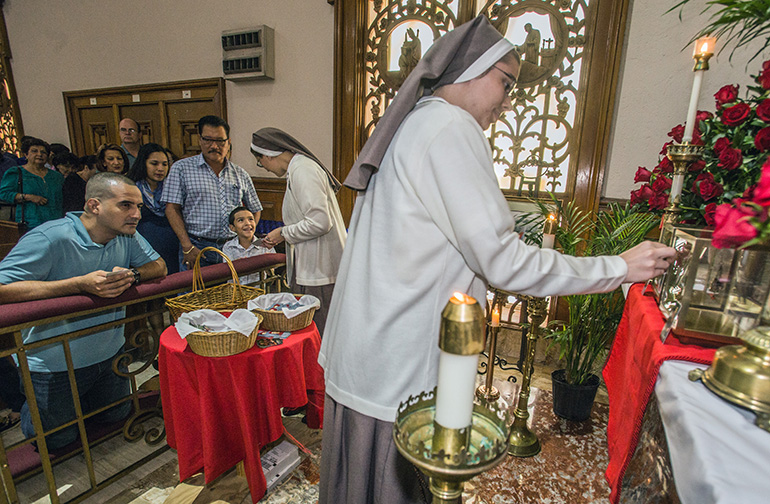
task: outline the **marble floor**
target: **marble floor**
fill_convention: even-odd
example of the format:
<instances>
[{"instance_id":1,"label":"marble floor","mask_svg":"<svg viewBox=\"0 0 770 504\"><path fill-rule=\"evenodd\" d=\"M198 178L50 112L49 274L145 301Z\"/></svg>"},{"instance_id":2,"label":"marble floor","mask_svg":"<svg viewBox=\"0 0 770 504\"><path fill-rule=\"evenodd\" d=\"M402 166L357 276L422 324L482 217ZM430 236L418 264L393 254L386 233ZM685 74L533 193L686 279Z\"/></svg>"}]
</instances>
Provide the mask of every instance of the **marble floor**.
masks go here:
<instances>
[{"instance_id":1,"label":"marble floor","mask_svg":"<svg viewBox=\"0 0 770 504\"><path fill-rule=\"evenodd\" d=\"M606 429L608 413L606 393L601 387L590 419L582 423L572 423L553 415L550 387L550 373L554 368L544 350L540 349L532 381L533 388L530 399L530 427L539 437L542 447L541 453L531 458L506 457L496 468L466 483L463 498L464 504L526 504L530 503L569 504L609 503L609 490L603 476L607 463ZM90 504L201 504L208 503L231 504L246 504L252 501L244 478L238 476L234 468L207 486L201 473L179 483L175 451L169 450L85 501ZM309 450L310 454L302 454L303 461L293 474L259 502L266 504L316 504L322 431L309 429L296 417L284 418L285 429ZM519 385L506 380L507 376L521 377L517 371L502 371L496 367L494 383L507 403L514 403ZM37 492L31 491L21 502L39 504L49 502L48 497L43 497L45 484ZM113 458L124 459L120 449L116 449Z\"/></svg>"}]
</instances>

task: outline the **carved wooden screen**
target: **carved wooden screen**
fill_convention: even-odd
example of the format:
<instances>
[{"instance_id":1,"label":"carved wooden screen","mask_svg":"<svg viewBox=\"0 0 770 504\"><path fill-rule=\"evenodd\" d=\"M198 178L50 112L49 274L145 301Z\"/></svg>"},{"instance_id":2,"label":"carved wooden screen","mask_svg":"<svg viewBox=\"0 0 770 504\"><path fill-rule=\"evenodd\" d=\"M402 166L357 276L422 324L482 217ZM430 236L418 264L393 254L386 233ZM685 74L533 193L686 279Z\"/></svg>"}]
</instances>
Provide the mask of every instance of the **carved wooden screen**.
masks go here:
<instances>
[{"instance_id":1,"label":"carved wooden screen","mask_svg":"<svg viewBox=\"0 0 770 504\"><path fill-rule=\"evenodd\" d=\"M0 4L0 48L0 150L20 155L20 150L19 140L23 134L21 119L10 63L11 57L4 17L1 10L2 2Z\"/></svg>"},{"instance_id":2,"label":"carved wooden screen","mask_svg":"<svg viewBox=\"0 0 770 504\"><path fill-rule=\"evenodd\" d=\"M581 207L591 210L596 207L603 172L628 0L371 0L364 2L350 0L335 2L337 28L335 128L335 171L343 178L408 73L436 38L480 13L484 13L511 42L519 47L522 59L520 82L513 95L513 109L487 131L493 150L495 168L502 192L511 200L545 196L550 191L576 200ZM353 204L353 195L344 192L340 198L344 215L348 217Z\"/></svg>"}]
</instances>

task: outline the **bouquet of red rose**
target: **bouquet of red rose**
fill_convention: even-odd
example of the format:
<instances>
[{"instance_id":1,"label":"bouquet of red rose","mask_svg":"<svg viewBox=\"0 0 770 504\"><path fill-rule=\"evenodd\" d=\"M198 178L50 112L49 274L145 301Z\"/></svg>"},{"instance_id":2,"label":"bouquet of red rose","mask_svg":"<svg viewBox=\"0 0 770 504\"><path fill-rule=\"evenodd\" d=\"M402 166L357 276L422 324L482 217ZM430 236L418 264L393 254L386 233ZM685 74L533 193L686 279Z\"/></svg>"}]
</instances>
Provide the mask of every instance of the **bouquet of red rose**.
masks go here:
<instances>
[{"instance_id":1,"label":"bouquet of red rose","mask_svg":"<svg viewBox=\"0 0 770 504\"><path fill-rule=\"evenodd\" d=\"M718 248L743 248L770 240L770 222L768 218L768 210L770 210L770 158L762 165L762 171L759 182L755 185L749 188L741 198L735 198L732 202L719 205L716 209L714 217L716 228L712 236L712 244Z\"/></svg>"},{"instance_id":2,"label":"bouquet of red rose","mask_svg":"<svg viewBox=\"0 0 770 504\"><path fill-rule=\"evenodd\" d=\"M715 94L716 114L703 111L698 112L692 143L704 146L702 159L692 164L685 178L680 201L681 221L689 224L714 226L716 208L739 197L746 198L746 193L759 179L763 165L770 154L770 77L770 61L765 61L761 74L754 76L758 86L748 86L748 96L744 99L739 98L739 85L725 85ZM672 179L673 165L666 155L667 147L674 141L680 143L684 132L684 125L677 125L667 135L673 139L663 145L659 163L652 171L640 166L635 175L635 182L644 184L639 188L631 192L631 205L640 210L662 213L668 202Z\"/></svg>"}]
</instances>

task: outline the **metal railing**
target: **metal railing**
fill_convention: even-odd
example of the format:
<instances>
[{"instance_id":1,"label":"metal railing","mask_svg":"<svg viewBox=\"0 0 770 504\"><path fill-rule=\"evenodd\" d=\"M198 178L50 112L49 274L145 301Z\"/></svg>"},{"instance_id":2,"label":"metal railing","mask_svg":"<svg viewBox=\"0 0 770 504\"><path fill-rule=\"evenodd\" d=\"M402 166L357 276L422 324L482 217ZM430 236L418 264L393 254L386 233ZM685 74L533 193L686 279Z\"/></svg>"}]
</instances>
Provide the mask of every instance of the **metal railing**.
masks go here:
<instances>
[{"instance_id":1,"label":"metal railing","mask_svg":"<svg viewBox=\"0 0 770 504\"><path fill-rule=\"evenodd\" d=\"M85 461L90 488L65 502L73 503L82 501L168 449L164 442L165 430L161 427L145 427L149 419L163 418L159 395L150 407L140 404L140 398L150 391L159 391L157 372L142 383L138 383L139 377L146 378L153 372L158 353L160 335L167 325L164 299L190 290L192 272L186 271L132 288L115 300L78 296L4 305L0 311L0 359L15 354L32 422L36 436L6 445L0 441L0 504L19 503L16 484L35 474L44 473L51 504L61 503L45 436L76 425L80 435L81 447L57 458L55 464L81 452ZM70 345L72 340L119 326L125 327L125 345L112 361L112 372L129 380L130 394L93 411L83 412ZM63 348L76 418L44 431L34 390L28 359L29 352L57 344ZM159 447L134 463L98 482L91 451L93 446L121 433L127 441L137 442L144 438L146 444ZM123 317L113 321L34 342L23 343L22 331L28 328L98 313L124 307ZM282 291L286 280L277 270L284 265L284 254L268 254L233 262L239 275L258 272L260 276L259 286L269 292ZM132 413L123 421L122 428L101 439L89 441L86 430L86 420L126 401L132 404ZM13 477L8 454L32 443L36 443L41 462L39 469ZM204 280L209 286L225 282L231 278L230 270L225 264L203 268Z\"/></svg>"}]
</instances>

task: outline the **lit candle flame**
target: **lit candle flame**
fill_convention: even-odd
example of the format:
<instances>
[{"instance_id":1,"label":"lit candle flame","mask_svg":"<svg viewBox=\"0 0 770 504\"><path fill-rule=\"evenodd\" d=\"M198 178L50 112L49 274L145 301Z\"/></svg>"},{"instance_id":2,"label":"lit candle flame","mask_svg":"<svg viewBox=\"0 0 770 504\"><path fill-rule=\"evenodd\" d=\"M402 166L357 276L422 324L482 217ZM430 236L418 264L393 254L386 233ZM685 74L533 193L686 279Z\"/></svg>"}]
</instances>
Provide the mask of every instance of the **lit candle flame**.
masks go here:
<instances>
[{"instance_id":1,"label":"lit candle flame","mask_svg":"<svg viewBox=\"0 0 770 504\"><path fill-rule=\"evenodd\" d=\"M492 311L491 322L491 326L494 327L498 327L500 323L500 314L499 310L496 306Z\"/></svg>"},{"instance_id":2,"label":"lit candle flame","mask_svg":"<svg viewBox=\"0 0 770 504\"><path fill-rule=\"evenodd\" d=\"M706 42L704 42L701 48L701 53L704 54L708 52L708 43Z\"/></svg>"},{"instance_id":3,"label":"lit candle flame","mask_svg":"<svg viewBox=\"0 0 770 504\"><path fill-rule=\"evenodd\" d=\"M550 222L551 221L555 221L556 220L556 216L553 214L549 214L548 218Z\"/></svg>"},{"instance_id":4,"label":"lit candle flame","mask_svg":"<svg viewBox=\"0 0 770 504\"><path fill-rule=\"evenodd\" d=\"M469 296L463 293L459 292L455 292L452 298L449 299L454 302L460 304L472 304L474 300Z\"/></svg>"}]
</instances>

